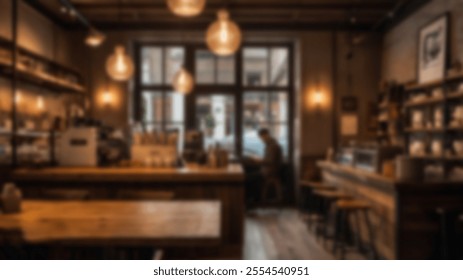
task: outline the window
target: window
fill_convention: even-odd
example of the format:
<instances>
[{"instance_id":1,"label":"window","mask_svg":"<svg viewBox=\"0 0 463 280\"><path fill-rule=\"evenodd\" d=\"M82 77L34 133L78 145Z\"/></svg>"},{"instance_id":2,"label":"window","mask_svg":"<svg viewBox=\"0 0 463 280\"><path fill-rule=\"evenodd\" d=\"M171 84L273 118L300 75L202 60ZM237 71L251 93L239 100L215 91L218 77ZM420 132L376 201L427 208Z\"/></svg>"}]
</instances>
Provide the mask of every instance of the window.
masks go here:
<instances>
[{"instance_id":1,"label":"window","mask_svg":"<svg viewBox=\"0 0 463 280\"><path fill-rule=\"evenodd\" d=\"M245 92L243 100L243 153L249 155L255 155L262 156L264 151L264 145L259 139L257 131L261 128L268 128L272 134L282 147L284 155L288 155L289 144L288 125L288 92Z\"/></svg>"},{"instance_id":2,"label":"window","mask_svg":"<svg viewBox=\"0 0 463 280\"><path fill-rule=\"evenodd\" d=\"M171 88L171 84L174 76L183 64L185 60L185 52L184 47L174 46L145 46L141 48L140 65L141 69L140 84L140 100L141 120L142 124L147 131L166 130L177 129L180 134L180 139L183 139L185 112L185 99L184 95L173 92Z\"/></svg>"},{"instance_id":3,"label":"window","mask_svg":"<svg viewBox=\"0 0 463 280\"><path fill-rule=\"evenodd\" d=\"M196 79L197 84L208 85L220 84L225 85L233 85L235 82L235 56L221 57L216 56L209 51L204 49L200 49L195 51Z\"/></svg>"},{"instance_id":4,"label":"window","mask_svg":"<svg viewBox=\"0 0 463 280\"><path fill-rule=\"evenodd\" d=\"M268 128L274 137L281 145L287 159L291 156L291 100L293 92L291 64L292 54L290 45L266 44L243 45L242 50L233 56L225 57L216 56L203 46L192 43L183 45L169 44L156 45L150 44L141 44L138 49L138 71L139 75L136 90L137 95L134 112L148 130L164 130L177 129L182 133L181 140L186 127L203 131L205 148L217 144L238 156L245 155L263 155L264 146L258 137L257 132L259 128ZM194 73L196 84L194 92L186 96L174 92L172 88L172 78L181 66L186 63L185 67Z\"/></svg>"},{"instance_id":5,"label":"window","mask_svg":"<svg viewBox=\"0 0 463 280\"><path fill-rule=\"evenodd\" d=\"M243 86L254 87L277 86L285 87L288 86L288 71L289 67L288 58L288 48L274 47L270 48L264 47L249 47L244 49L243 54Z\"/></svg>"}]
</instances>

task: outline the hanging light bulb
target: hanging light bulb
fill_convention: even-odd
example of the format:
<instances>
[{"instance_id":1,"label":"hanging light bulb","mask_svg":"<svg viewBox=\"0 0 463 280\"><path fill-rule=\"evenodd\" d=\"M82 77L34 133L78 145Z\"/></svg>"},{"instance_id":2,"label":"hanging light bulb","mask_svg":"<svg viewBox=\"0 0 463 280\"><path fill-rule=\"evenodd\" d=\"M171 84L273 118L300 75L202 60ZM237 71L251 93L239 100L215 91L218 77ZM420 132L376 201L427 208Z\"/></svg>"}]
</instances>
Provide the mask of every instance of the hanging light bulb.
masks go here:
<instances>
[{"instance_id":1,"label":"hanging light bulb","mask_svg":"<svg viewBox=\"0 0 463 280\"><path fill-rule=\"evenodd\" d=\"M240 29L238 25L234 22L230 20L228 11L224 10L220 10L218 13L218 20L211 24L208 29L206 35L206 42L210 50L217 55L222 56L226 56L234 54L241 46L241 41L242 37Z\"/></svg>"},{"instance_id":2,"label":"hanging light bulb","mask_svg":"<svg viewBox=\"0 0 463 280\"><path fill-rule=\"evenodd\" d=\"M204 9L206 1L207 0L167 0L167 4L169 8L175 15L185 17L191 17L199 15Z\"/></svg>"},{"instance_id":3,"label":"hanging light bulb","mask_svg":"<svg viewBox=\"0 0 463 280\"><path fill-rule=\"evenodd\" d=\"M93 47L97 47L99 46L105 41L106 37L105 35L97 30L92 28L93 29L90 29L86 38L85 37L85 42L88 46Z\"/></svg>"},{"instance_id":4,"label":"hanging light bulb","mask_svg":"<svg viewBox=\"0 0 463 280\"><path fill-rule=\"evenodd\" d=\"M108 74L113 80L120 81L125 81L129 80L132 76L134 71L134 67L132 59L125 53L125 48L118 44L115 48L114 53L110 56L108 58L106 62L106 69Z\"/></svg>"},{"instance_id":5,"label":"hanging light bulb","mask_svg":"<svg viewBox=\"0 0 463 280\"><path fill-rule=\"evenodd\" d=\"M192 76L185 68L181 67L179 71L175 74L173 81L173 87L177 93L188 94L192 92L194 88L194 80Z\"/></svg>"}]
</instances>

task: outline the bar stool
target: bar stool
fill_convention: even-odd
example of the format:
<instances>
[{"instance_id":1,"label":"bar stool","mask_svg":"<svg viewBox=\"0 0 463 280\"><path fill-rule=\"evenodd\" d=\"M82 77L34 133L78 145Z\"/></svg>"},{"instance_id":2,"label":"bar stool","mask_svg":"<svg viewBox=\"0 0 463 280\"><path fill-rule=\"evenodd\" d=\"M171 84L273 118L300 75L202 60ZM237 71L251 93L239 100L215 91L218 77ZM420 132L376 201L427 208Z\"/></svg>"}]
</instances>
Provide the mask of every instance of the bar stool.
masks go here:
<instances>
[{"instance_id":1,"label":"bar stool","mask_svg":"<svg viewBox=\"0 0 463 280\"><path fill-rule=\"evenodd\" d=\"M339 248L341 252L341 259L344 259L347 245L348 225L349 218L352 217L354 221L355 230L353 233L355 245L360 252L363 253L363 249L361 244L360 223L359 219L361 214L363 214L368 233L368 239L369 237L368 245L371 258L376 259L377 257L374 242L375 242L374 233L369 218L368 214L371 208L368 202L363 200L355 199L346 200L342 199L337 201L335 205L336 212L335 225L335 236L333 246L333 254L336 255Z\"/></svg>"},{"instance_id":2,"label":"bar stool","mask_svg":"<svg viewBox=\"0 0 463 280\"><path fill-rule=\"evenodd\" d=\"M318 198L318 206L321 212L321 219L317 222L316 235L317 237L322 236L325 243L327 239L333 238L328 233L328 227L330 223L330 215L332 211L334 204L339 200L347 200L351 198L351 196L345 193L341 192L337 190L320 190L314 191L314 195Z\"/></svg>"},{"instance_id":3,"label":"bar stool","mask_svg":"<svg viewBox=\"0 0 463 280\"><path fill-rule=\"evenodd\" d=\"M301 180L299 183L301 189L304 195L303 196L302 207L303 211L307 213L308 215L307 221L309 228L312 228L312 224L318 221L322 217L323 213L319 207L320 203L319 204L320 197L316 196L314 191L329 191L336 190L335 186L331 186L324 183L320 182Z\"/></svg>"}]
</instances>

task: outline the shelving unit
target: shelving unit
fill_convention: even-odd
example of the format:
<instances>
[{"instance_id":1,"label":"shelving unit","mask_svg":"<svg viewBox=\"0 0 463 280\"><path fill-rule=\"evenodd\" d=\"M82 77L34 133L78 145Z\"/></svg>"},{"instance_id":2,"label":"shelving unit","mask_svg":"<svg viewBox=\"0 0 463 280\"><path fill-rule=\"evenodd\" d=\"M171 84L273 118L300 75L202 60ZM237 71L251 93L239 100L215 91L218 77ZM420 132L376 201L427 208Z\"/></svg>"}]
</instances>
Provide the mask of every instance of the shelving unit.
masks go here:
<instances>
[{"instance_id":1,"label":"shelving unit","mask_svg":"<svg viewBox=\"0 0 463 280\"><path fill-rule=\"evenodd\" d=\"M388 145L400 145L402 141L402 137L401 136L403 128L401 121L401 113L400 108L402 103L403 87L394 83L389 83L383 87L382 91L379 95L378 106L379 115L378 116L378 124L377 138L380 143Z\"/></svg>"},{"instance_id":2,"label":"shelving unit","mask_svg":"<svg viewBox=\"0 0 463 280\"><path fill-rule=\"evenodd\" d=\"M83 97L86 92L82 76L75 70L24 48L17 46L17 42L0 37L0 76L13 81L12 91L17 90L20 85L31 85L47 91L52 94L76 94ZM36 161L35 153L28 154L27 151L38 150L44 147L44 143L48 143L46 147L50 152L50 161L55 137L59 136L48 131L32 130L28 130L15 126L11 129L7 129L0 127L0 139L3 145L1 154L5 157L5 150L10 151L11 160L6 158L0 158L0 164L11 162L13 166L27 163L26 159L30 158ZM14 123L18 121L18 114L17 109L13 108ZM16 63L13 63L14 59L13 53L16 53Z\"/></svg>"},{"instance_id":3,"label":"shelving unit","mask_svg":"<svg viewBox=\"0 0 463 280\"><path fill-rule=\"evenodd\" d=\"M86 92L82 78L78 72L68 67L31 52L23 48L19 48L19 61L16 65L16 69L18 77L18 81L27 83L47 89L53 92L62 93L75 93L82 94ZM0 50L3 56L0 56L0 75L1 75L7 78L12 76L13 69L11 56L10 58L5 55L11 47L11 42L5 39L0 37Z\"/></svg>"},{"instance_id":4,"label":"shelving unit","mask_svg":"<svg viewBox=\"0 0 463 280\"><path fill-rule=\"evenodd\" d=\"M453 113L456 107L463 106L463 90L459 88L463 83L463 75L454 75L441 80L418 85L410 85L405 87L405 101L402 109L406 120L404 133L406 150L410 154L410 144L415 141L423 143L426 155L411 156L422 159L428 163L436 164L442 167L444 179L449 179L449 175L452 170L457 167L463 167L463 156L456 153L453 147L453 141L463 141L463 118L461 124L453 125L454 120ZM423 117L422 124L418 127L413 127L413 114L419 112ZM442 123L437 126L436 122L437 109L442 112ZM441 146L441 152L438 154L436 150L433 153L432 144ZM413 96L420 95L419 99Z\"/></svg>"}]
</instances>

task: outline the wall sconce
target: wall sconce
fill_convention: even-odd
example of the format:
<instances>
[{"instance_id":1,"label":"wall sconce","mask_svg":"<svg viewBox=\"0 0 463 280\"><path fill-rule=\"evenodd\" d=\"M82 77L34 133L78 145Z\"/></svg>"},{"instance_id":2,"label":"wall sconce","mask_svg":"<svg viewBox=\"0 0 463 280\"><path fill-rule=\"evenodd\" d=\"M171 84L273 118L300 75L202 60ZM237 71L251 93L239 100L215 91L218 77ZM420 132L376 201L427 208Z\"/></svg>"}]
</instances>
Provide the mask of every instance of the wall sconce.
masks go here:
<instances>
[{"instance_id":1,"label":"wall sconce","mask_svg":"<svg viewBox=\"0 0 463 280\"><path fill-rule=\"evenodd\" d=\"M15 95L14 103L17 105L21 104L22 102L22 95L21 91L18 90Z\"/></svg>"},{"instance_id":2,"label":"wall sconce","mask_svg":"<svg viewBox=\"0 0 463 280\"><path fill-rule=\"evenodd\" d=\"M39 96L37 99L37 108L39 112L43 112L45 108L45 104L44 100L42 96Z\"/></svg>"},{"instance_id":3,"label":"wall sconce","mask_svg":"<svg viewBox=\"0 0 463 280\"><path fill-rule=\"evenodd\" d=\"M317 107L321 107L324 98L323 97L323 93L319 90L317 90L314 94L314 103Z\"/></svg>"},{"instance_id":4,"label":"wall sconce","mask_svg":"<svg viewBox=\"0 0 463 280\"><path fill-rule=\"evenodd\" d=\"M106 106L110 106L113 102L113 98L112 94L109 90L105 90L103 93L102 98L103 104Z\"/></svg>"}]
</instances>

